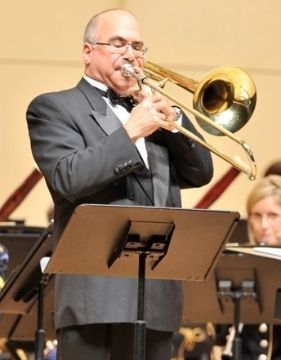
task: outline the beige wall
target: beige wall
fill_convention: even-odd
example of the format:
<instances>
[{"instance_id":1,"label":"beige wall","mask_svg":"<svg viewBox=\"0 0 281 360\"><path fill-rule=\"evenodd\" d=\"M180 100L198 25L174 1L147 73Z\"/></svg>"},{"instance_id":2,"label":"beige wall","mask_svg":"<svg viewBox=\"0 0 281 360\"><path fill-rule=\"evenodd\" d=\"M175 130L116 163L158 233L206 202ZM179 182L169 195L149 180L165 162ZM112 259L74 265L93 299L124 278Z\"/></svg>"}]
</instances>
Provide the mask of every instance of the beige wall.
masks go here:
<instances>
[{"instance_id":1,"label":"beige wall","mask_svg":"<svg viewBox=\"0 0 281 360\"><path fill-rule=\"evenodd\" d=\"M256 110L250 122L237 134L250 144L257 160L259 176L271 162L279 157L280 122L278 117L279 89L281 74L280 23L281 4L280 0L255 0L228 2L221 0L178 0L167 2L161 0L97 1L82 0L78 2L71 2L64 0L51 0L47 2L28 0L17 4L1 1L0 26L1 42L0 65L0 119L1 123L0 142L1 179L0 194L0 206L31 172L34 166L30 151L25 119L26 108L31 99L39 93L74 86L81 76L83 69L81 62L81 40L84 27L90 16L103 9L120 6L133 11L138 17L144 28L144 37L149 48L149 60L171 68L195 79L200 80L206 72L217 66L230 65L241 67L248 71L256 82L258 99ZM46 225L46 211L52 202L42 179L40 181L14 213L12 217L25 219L28 225ZM244 200L253 183L242 173L217 201L213 204L212 209L237 210L244 216ZM215 175L211 184L200 189L187 190L183 192L183 202L185 207L192 207L208 189L230 166L214 155ZM232 145L225 139L206 136L211 142L225 151L243 156L238 147ZM192 96L177 90L177 95L191 104Z\"/></svg>"}]
</instances>

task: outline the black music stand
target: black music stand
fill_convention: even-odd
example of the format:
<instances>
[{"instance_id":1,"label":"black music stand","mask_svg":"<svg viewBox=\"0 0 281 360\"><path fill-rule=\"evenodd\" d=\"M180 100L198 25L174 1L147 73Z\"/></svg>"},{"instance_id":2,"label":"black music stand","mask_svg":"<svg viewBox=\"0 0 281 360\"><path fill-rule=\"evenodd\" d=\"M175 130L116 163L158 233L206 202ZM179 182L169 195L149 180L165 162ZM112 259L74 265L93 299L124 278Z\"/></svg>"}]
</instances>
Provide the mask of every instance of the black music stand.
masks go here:
<instances>
[{"instance_id":1,"label":"black music stand","mask_svg":"<svg viewBox=\"0 0 281 360\"><path fill-rule=\"evenodd\" d=\"M23 260L28 253L39 238L45 229L46 228L41 227L27 226L21 224L17 224L13 225L0 223L0 243L8 250L9 258L8 266L5 272L5 279L9 278L8 277Z\"/></svg>"},{"instance_id":2,"label":"black music stand","mask_svg":"<svg viewBox=\"0 0 281 360\"><path fill-rule=\"evenodd\" d=\"M190 324L211 322L217 324L234 324L235 330L235 336L233 344L233 349L234 359L240 359L241 349L241 340L239 335L238 326L240 322L247 324L259 324L263 322L274 324L281 324L280 315L281 261L272 259L265 257L239 253L226 250L219 259L215 268L209 279L204 283L184 283L185 300L183 318L183 326ZM201 305L204 300L204 306Z\"/></svg>"},{"instance_id":3,"label":"black music stand","mask_svg":"<svg viewBox=\"0 0 281 360\"><path fill-rule=\"evenodd\" d=\"M181 209L175 208L164 208L85 204L77 207L68 224L45 271L47 273L138 277L138 311L135 329L135 348L134 360L141 360L145 359L145 324L143 310L145 278L172 279L195 281L205 281L215 264L239 217L238 212L231 212Z\"/></svg>"},{"instance_id":4,"label":"black music stand","mask_svg":"<svg viewBox=\"0 0 281 360\"><path fill-rule=\"evenodd\" d=\"M7 339L20 340L26 340L35 339L35 360L43 360L43 353L45 340L46 328L49 334L52 333L53 323L50 315L53 310L53 287L50 275L44 274L41 268L40 262L42 258L50 256L53 250L52 237L51 239L52 228L52 224L43 232L22 262L10 275L0 293L0 325L2 322L2 331ZM47 310L44 309L47 304L48 306ZM49 315L44 318L45 314Z\"/></svg>"}]
</instances>

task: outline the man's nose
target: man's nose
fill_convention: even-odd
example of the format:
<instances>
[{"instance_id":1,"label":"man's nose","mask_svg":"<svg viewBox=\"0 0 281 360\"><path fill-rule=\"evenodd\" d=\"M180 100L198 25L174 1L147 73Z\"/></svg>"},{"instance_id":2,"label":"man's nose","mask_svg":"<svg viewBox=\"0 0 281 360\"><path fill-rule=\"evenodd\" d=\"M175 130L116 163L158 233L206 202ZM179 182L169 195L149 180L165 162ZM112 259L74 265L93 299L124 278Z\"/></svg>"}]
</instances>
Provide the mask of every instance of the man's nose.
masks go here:
<instances>
[{"instance_id":1,"label":"man's nose","mask_svg":"<svg viewBox=\"0 0 281 360\"><path fill-rule=\"evenodd\" d=\"M133 48L132 44L127 44L127 46L126 50L124 54L125 57L129 59L134 59L135 57L134 49Z\"/></svg>"}]
</instances>

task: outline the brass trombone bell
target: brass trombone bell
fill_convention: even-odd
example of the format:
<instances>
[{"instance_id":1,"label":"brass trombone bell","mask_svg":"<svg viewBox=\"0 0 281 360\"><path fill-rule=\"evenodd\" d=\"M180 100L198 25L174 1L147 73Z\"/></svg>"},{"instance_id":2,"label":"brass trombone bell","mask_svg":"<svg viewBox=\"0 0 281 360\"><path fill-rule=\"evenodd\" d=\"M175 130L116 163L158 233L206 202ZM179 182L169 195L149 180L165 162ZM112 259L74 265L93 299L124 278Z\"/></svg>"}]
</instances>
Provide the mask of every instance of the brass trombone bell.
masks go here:
<instances>
[{"instance_id":1,"label":"brass trombone bell","mask_svg":"<svg viewBox=\"0 0 281 360\"><path fill-rule=\"evenodd\" d=\"M225 135L241 146L247 155L249 164L245 166L237 156L231 157L195 135L181 126L174 123L175 128L185 135L208 149L247 175L250 180L255 180L257 171L255 159L249 145L243 140L232 134L244 126L250 118L255 108L256 102L256 90L254 82L248 74L239 68L229 67L218 67L209 72L199 83L182 75L150 62L145 62L144 74L129 64L123 65L123 76L134 76L137 80L140 86L146 85L165 96L182 108L193 114L200 127L210 134L215 135ZM193 93L193 106L189 106L179 100L174 96L162 89L167 82L171 82L188 91Z\"/></svg>"},{"instance_id":2,"label":"brass trombone bell","mask_svg":"<svg viewBox=\"0 0 281 360\"><path fill-rule=\"evenodd\" d=\"M241 129L249 120L255 108L256 102L256 88L254 83L250 76L243 70L235 67L218 67L206 74L200 82L191 79L160 66L150 62L145 62L145 74L149 77L158 81L171 82L194 94L193 99L193 108L210 119L214 123L219 125L233 133ZM209 125L198 116L195 115L196 120L205 131L213 135L225 135L224 133L213 127L213 124Z\"/></svg>"}]
</instances>

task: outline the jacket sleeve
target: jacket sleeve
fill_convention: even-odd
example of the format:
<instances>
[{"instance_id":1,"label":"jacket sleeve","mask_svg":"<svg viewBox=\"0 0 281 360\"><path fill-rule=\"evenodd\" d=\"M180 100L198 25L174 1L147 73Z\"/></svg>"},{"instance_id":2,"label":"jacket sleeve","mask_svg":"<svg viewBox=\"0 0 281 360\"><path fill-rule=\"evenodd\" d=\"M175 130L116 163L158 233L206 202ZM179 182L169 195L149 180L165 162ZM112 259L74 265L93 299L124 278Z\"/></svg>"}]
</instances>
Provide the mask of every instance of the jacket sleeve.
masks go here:
<instances>
[{"instance_id":1,"label":"jacket sleeve","mask_svg":"<svg viewBox=\"0 0 281 360\"><path fill-rule=\"evenodd\" d=\"M135 146L130 140L125 129L121 126L110 135L106 135L99 127L93 117L89 115L89 105L85 103L78 109L70 103L76 104L74 97L64 95L60 93L41 95L32 101L27 110L27 120L33 156L45 178L48 185L53 191L72 202L96 193L115 181L127 175L135 169L143 165Z\"/></svg>"},{"instance_id":2,"label":"jacket sleeve","mask_svg":"<svg viewBox=\"0 0 281 360\"><path fill-rule=\"evenodd\" d=\"M185 135L179 132L172 132L161 130L154 134L154 140L161 144L167 146L171 162L174 164L177 172L181 188L198 187L205 185L212 179L213 173L213 164L210 151L198 143L185 136ZM202 139L204 139L202 135L197 130L184 113L182 119L182 126Z\"/></svg>"}]
</instances>

